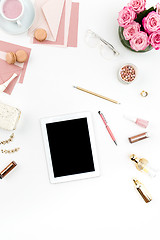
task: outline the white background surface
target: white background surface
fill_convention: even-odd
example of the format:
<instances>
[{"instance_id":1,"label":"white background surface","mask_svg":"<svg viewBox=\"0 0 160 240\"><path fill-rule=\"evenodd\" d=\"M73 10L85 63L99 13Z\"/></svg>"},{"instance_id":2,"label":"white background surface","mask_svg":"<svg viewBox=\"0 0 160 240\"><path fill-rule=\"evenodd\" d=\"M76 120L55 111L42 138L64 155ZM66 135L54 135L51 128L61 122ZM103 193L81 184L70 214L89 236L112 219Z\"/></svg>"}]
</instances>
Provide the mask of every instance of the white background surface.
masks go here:
<instances>
[{"instance_id":1,"label":"white background surface","mask_svg":"<svg viewBox=\"0 0 160 240\"><path fill-rule=\"evenodd\" d=\"M0 39L32 48L31 58L28 66L23 85L17 85L11 96L1 94L0 100L21 109L22 117L15 133L15 139L11 146L16 147L20 146L21 150L13 155L4 156L1 152L0 163L0 170L14 159L18 163L17 168L0 182L0 239L9 240L47 239L66 240L108 239L113 240L122 239L126 240L131 239L151 239L158 240L160 235L159 226L160 202L160 175L153 179L137 171L133 164L129 159L129 155L134 153L138 156L147 158L152 165L160 169L159 152L160 121L159 110L159 69L160 51L153 51L143 54L132 53L123 47L118 38L117 30L118 26L117 21L118 13L128 1L104 0L80 0L80 10L79 27L78 48L61 49L50 46L31 45L27 35L17 36L10 36L0 30ZM92 113L98 156L101 172L101 177L59 184L50 184L48 174L39 121L39 118L82 111L88 111ZM101 57L97 49L91 49L86 46L84 40L85 32L89 27L114 45L120 51L120 57L111 61L107 61ZM124 119L123 114L131 113L137 117L141 117L150 121L150 138L134 144L128 143L128 138L145 130ZM135 64L138 68L139 72L137 81L130 85L124 85L117 80L117 71L121 65L129 62ZM134 188L132 180L133 176L143 182L153 197L153 201L147 204L143 201ZM72 85L78 85L114 99L120 101L121 105L114 104L74 89ZM99 109L103 112L118 142L118 147L113 143L98 114ZM149 92L148 98L141 98L140 93L143 89ZM11 134L1 130L0 135L3 139ZM147 1L147 7L155 5L158 1Z\"/></svg>"}]
</instances>

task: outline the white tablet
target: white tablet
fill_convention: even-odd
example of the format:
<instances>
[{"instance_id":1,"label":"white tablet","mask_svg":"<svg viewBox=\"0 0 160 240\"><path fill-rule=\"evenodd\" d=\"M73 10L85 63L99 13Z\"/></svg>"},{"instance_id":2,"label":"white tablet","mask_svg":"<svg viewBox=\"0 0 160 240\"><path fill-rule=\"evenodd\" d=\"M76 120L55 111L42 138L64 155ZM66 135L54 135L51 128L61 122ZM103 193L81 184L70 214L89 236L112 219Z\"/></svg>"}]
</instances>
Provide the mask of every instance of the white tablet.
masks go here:
<instances>
[{"instance_id":1,"label":"white tablet","mask_svg":"<svg viewBox=\"0 0 160 240\"><path fill-rule=\"evenodd\" d=\"M56 183L63 182L80 179L95 177L99 175L99 169L96 150L94 134L91 116L87 111L83 113L78 113L47 118L41 119L41 125L43 138L47 161L49 176L51 183Z\"/></svg>"}]
</instances>

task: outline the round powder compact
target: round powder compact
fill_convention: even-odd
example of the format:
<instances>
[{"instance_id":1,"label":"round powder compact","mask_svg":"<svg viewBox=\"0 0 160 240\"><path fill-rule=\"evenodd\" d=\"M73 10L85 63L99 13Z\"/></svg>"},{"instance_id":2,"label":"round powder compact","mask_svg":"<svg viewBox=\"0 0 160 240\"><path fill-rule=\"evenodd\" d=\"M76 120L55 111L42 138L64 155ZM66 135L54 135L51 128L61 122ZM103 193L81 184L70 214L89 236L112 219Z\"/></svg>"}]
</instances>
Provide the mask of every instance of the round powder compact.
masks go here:
<instances>
[{"instance_id":1,"label":"round powder compact","mask_svg":"<svg viewBox=\"0 0 160 240\"><path fill-rule=\"evenodd\" d=\"M131 64L126 64L124 65L120 68L120 69L118 73L118 77L120 81L127 84L131 83L136 79L137 75L137 69L135 65Z\"/></svg>"}]
</instances>

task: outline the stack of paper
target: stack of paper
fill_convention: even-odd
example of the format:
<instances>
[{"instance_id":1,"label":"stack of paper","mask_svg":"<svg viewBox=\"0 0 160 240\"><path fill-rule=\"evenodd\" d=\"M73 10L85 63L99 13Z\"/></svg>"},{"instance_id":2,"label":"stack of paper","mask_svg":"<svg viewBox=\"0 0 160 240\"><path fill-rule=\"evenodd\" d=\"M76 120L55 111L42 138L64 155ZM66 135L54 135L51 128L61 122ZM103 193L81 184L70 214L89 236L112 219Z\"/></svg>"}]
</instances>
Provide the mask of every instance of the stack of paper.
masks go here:
<instances>
[{"instance_id":1,"label":"stack of paper","mask_svg":"<svg viewBox=\"0 0 160 240\"><path fill-rule=\"evenodd\" d=\"M10 43L2 41L0 41L0 84L2 84L5 82L15 73L18 75L8 86L4 92L8 94L11 94L17 82L22 83L23 83L24 78L28 63L31 51L31 49ZM19 63L17 62L14 64L9 65L6 61L6 53L9 52L15 52L19 50L23 50L27 52L28 56L28 60L24 63Z\"/></svg>"},{"instance_id":2,"label":"stack of paper","mask_svg":"<svg viewBox=\"0 0 160 240\"><path fill-rule=\"evenodd\" d=\"M36 15L35 20L32 26L29 30L29 34L32 38L34 44L51 44L56 46L73 47L77 47L78 26L79 10L79 3L73 3L72 0L36 0ZM42 28L46 30L47 34L47 38L45 41L41 42L37 41L34 37L34 33L36 29L41 28Z\"/></svg>"}]
</instances>

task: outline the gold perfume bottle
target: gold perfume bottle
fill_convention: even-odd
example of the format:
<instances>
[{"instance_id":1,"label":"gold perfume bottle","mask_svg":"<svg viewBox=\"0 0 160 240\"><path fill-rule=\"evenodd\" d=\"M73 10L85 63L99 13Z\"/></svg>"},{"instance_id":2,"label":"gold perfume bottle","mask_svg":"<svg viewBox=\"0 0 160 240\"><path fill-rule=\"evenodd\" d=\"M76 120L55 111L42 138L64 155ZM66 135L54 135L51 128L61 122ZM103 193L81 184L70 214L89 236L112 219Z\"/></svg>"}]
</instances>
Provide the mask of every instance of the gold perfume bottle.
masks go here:
<instances>
[{"instance_id":1,"label":"gold perfume bottle","mask_svg":"<svg viewBox=\"0 0 160 240\"><path fill-rule=\"evenodd\" d=\"M139 180L135 179L133 179L133 181L135 185L137 190L143 199L146 203L150 202L152 199L151 195L149 193L145 187Z\"/></svg>"},{"instance_id":2,"label":"gold perfume bottle","mask_svg":"<svg viewBox=\"0 0 160 240\"><path fill-rule=\"evenodd\" d=\"M148 160L144 158L139 158L134 154L133 153L130 157L131 160L135 162L135 165L137 169L138 170L142 172L147 173L149 176L154 177L156 176L156 170L152 168L149 164Z\"/></svg>"}]
</instances>

